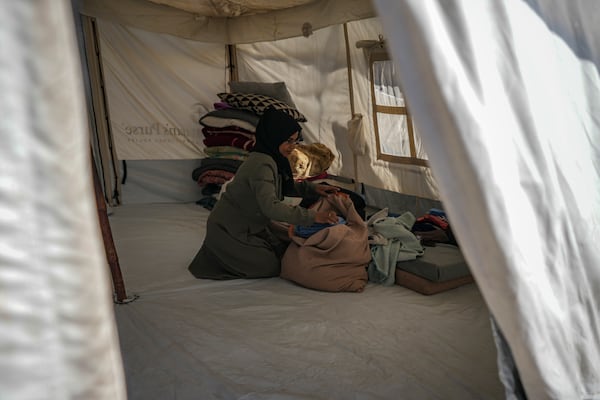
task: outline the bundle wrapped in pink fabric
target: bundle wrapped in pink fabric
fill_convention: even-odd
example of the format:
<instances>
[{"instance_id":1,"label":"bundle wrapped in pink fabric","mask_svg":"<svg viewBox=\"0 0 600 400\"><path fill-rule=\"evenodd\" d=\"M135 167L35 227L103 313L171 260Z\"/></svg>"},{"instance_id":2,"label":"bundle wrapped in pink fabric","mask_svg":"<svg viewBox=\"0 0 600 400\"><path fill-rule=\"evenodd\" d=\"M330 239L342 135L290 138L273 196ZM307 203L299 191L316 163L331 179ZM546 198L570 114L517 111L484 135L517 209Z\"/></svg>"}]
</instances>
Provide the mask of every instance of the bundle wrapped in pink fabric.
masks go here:
<instances>
[{"instance_id":1,"label":"bundle wrapped in pink fabric","mask_svg":"<svg viewBox=\"0 0 600 400\"><path fill-rule=\"evenodd\" d=\"M366 223L358 214L350 197L343 192L321 199L311 207L321 211L333 211L345 218L347 224L339 224L320 230L306 239L292 234L291 242L282 259L281 268L281 277L308 288L332 292L361 292L367 283L368 277L366 268L371 259L371 254L368 242L368 231Z\"/></svg>"}]
</instances>

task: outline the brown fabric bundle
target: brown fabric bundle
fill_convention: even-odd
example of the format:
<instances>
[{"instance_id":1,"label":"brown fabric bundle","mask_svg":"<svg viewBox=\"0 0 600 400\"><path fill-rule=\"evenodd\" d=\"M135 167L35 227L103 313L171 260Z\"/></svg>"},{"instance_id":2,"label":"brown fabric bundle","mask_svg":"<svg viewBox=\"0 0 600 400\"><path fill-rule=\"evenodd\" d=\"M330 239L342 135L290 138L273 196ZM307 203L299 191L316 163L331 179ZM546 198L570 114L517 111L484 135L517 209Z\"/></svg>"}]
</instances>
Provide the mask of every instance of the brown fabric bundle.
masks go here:
<instances>
[{"instance_id":1,"label":"brown fabric bundle","mask_svg":"<svg viewBox=\"0 0 600 400\"><path fill-rule=\"evenodd\" d=\"M368 242L368 232L366 223L358 214L351 199L345 194L339 193L326 198L322 198L310 208L322 211L334 211L346 219L346 224L340 224L325 228L306 238L291 235L291 242L282 259L281 266L281 277L308 288L332 292L362 292L368 280L368 276L366 268L371 259L371 254Z\"/></svg>"}]
</instances>

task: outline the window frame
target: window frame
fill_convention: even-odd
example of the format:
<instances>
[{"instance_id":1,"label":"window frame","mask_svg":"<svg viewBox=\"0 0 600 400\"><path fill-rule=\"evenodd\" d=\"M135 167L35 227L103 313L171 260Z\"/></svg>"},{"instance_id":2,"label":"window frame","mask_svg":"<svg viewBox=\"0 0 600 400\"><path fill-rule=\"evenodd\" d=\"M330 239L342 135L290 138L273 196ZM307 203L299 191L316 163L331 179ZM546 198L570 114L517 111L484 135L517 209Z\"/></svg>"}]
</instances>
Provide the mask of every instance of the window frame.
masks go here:
<instances>
[{"instance_id":1,"label":"window frame","mask_svg":"<svg viewBox=\"0 0 600 400\"><path fill-rule=\"evenodd\" d=\"M395 163L429 167L428 161L417 157L414 128L413 121L405 99L405 106L400 107L394 106L379 105L376 101L374 75L374 64L379 61L392 61L387 52L383 49L379 51L371 51L369 55L369 68L371 92L372 116L373 120L376 144L377 159ZM409 137L409 146L411 156L400 156L383 153L381 147L381 143L378 122L378 113L385 114L400 115L404 115L406 118L407 129Z\"/></svg>"}]
</instances>

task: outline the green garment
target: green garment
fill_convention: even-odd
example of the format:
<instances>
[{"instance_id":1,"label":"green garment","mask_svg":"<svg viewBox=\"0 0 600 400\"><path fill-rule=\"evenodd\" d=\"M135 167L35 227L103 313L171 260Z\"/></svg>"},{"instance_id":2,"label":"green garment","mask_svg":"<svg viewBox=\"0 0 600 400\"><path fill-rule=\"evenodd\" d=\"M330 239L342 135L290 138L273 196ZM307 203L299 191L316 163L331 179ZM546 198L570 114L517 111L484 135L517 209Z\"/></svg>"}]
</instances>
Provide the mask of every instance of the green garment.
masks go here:
<instances>
[{"instance_id":1,"label":"green garment","mask_svg":"<svg viewBox=\"0 0 600 400\"><path fill-rule=\"evenodd\" d=\"M195 277L215 279L256 278L279 276L280 270L280 260L288 244L280 240L269 228L270 221L279 221L297 225L309 225L315 222L315 211L298 206L291 206L283 203L283 192L275 161L268 155L252 151L247 159L240 167L211 212L207 222L206 236L203 245L188 268ZM298 196L315 195L314 184L309 182L295 183L295 188Z\"/></svg>"},{"instance_id":2,"label":"green garment","mask_svg":"<svg viewBox=\"0 0 600 400\"><path fill-rule=\"evenodd\" d=\"M410 230L414 224L416 218L409 210L398 217L388 217L374 222L373 226L373 230L377 233L388 239L387 244L376 245L371 247L372 259L368 267L369 281L386 285L393 285L395 281L395 276L396 264L400 261L413 260L425 253L420 241Z\"/></svg>"}]
</instances>

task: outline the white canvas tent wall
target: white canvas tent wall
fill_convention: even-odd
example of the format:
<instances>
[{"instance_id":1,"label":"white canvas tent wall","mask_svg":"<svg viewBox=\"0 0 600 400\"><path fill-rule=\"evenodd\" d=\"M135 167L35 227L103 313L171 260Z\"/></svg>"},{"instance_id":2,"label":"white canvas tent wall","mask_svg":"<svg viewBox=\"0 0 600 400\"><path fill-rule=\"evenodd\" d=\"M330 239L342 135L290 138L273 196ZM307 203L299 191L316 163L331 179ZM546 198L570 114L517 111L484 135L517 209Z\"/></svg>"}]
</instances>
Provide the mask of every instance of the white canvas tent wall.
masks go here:
<instances>
[{"instance_id":1,"label":"white canvas tent wall","mask_svg":"<svg viewBox=\"0 0 600 400\"><path fill-rule=\"evenodd\" d=\"M107 7L105 3L83 2L82 12L96 17L108 103L108 112L117 160L127 160L128 186L115 188L123 193L118 200L125 203L155 201L198 200L199 190L186 182L195 162L203 156L200 127L197 121L217 99L216 92L228 91L229 63L224 46L238 30L234 24L245 19L226 19L229 34L216 37L211 34L174 31L169 13L178 13L169 8L164 21L151 28L162 33L151 33L134 27L147 27L149 18L137 17L151 12L143 9L132 12L133 4L119 2ZM244 24L242 38L237 38L235 68L238 79L268 82L285 81L298 107L309 118L302 132L308 142L322 142L335 151L337 158L329 172L357 180L370 186L428 199L438 199L437 190L429 168L391 163L377 158L375 137L369 133L372 122L371 91L364 50L355 47L355 42L367 39L377 39L383 31L377 18L367 18L374 14L370 2L327 2L319 7L331 10L332 15L326 27L316 30L325 23L302 8L281 11L284 15L259 14L256 19L274 18L276 28L256 33ZM365 154L354 155L346 126L353 113L363 115L368 149ZM155 133L159 130L175 130L183 136L169 142ZM162 186L170 177L170 195L160 195L158 185L151 183L158 177ZM310 38L298 37L307 21L316 29ZM149 135L134 137L125 130L146 130ZM141 2L155 14L165 7ZM201 40L175 38L161 32L167 32ZM194 19L194 14L179 14L179 18ZM173 162L153 163L139 160L169 160ZM168 176L169 167L178 175ZM222 20L218 18L210 27L219 24ZM333 23L351 20L347 25ZM264 42L243 44L260 39ZM313 3L307 6L311 10L317 6Z\"/></svg>"},{"instance_id":2,"label":"white canvas tent wall","mask_svg":"<svg viewBox=\"0 0 600 400\"><path fill-rule=\"evenodd\" d=\"M445 204L483 294L511 346L529 398L597 398L600 390L598 308L599 182L598 120L593 118L598 106L598 41L597 4L586 2L506 2L499 4L464 2L404 2L392 5L382 1L377 4L425 141ZM1 131L11 145L1 147L5 185L0 185L3 217L2 241L11 245L2 247L2 291L14 296L1 306L11 329L1 338L9 356L2 358L1 391L15 398L33 398L32 393L92 393L88 398L123 398L107 292L93 290L105 277L99 255L99 237L94 231L90 182L80 171L89 171L82 139L85 128L77 113L68 113L59 123L55 118L67 103L77 109L82 103L80 80L74 66L72 32L59 29L69 20L64 3L11 4L3 15L2 35L15 44L13 53L3 52L2 85L4 92L17 108ZM26 97L36 76L30 68L25 76L17 74L29 59L70 65L56 93L69 93L65 98ZM99 326L104 335L93 335L93 349L84 334L74 343L66 333L81 333ZM27 189L33 177L50 188L40 205L38 193ZM19 26L29 26L39 41L26 41ZM100 374L86 380L89 364L105 366ZM35 113L37 124L31 124L32 104L57 112ZM68 217L60 211L78 204L84 208ZM39 277L40 291L20 290ZM56 165L65 153L71 162L69 170ZM53 129L71 118L76 119L72 128ZM39 229L55 219L57 232ZM53 340L53 347L32 332L42 332ZM87 312L88 304L100 305L91 319ZM30 235L40 250L32 257ZM53 279L57 274L64 278L66 270L72 280ZM71 257L73 249L88 258ZM57 24L38 23L44 17ZM76 294L93 293L84 300ZM40 143L31 144L30 138L40 138ZM85 318L72 318L86 310ZM62 141L52 142L59 131ZM547 95L551 85L556 96ZM11 221L28 221L17 226Z\"/></svg>"}]
</instances>

